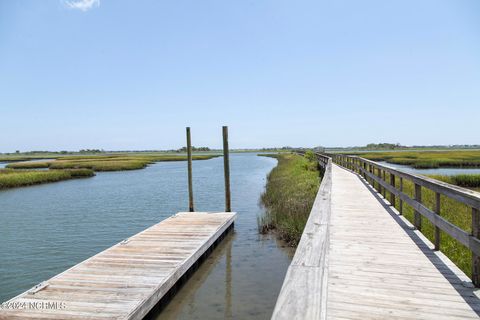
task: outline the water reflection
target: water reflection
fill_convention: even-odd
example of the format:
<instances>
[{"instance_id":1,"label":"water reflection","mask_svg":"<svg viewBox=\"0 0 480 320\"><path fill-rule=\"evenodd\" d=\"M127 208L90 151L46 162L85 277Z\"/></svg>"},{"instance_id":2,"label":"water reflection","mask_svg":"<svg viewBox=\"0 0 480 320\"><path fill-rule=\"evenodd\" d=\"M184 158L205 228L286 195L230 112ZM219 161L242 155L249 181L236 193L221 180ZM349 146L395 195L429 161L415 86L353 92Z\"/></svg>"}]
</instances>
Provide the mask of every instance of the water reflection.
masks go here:
<instances>
[{"instance_id":1,"label":"water reflection","mask_svg":"<svg viewBox=\"0 0 480 320\"><path fill-rule=\"evenodd\" d=\"M236 259L235 242L240 240L238 232L233 231L228 234L188 280L176 293L174 297L163 306L148 317L148 319L163 320L186 319L269 319L278 293L283 282L286 264L274 260L264 261L261 256L254 255L246 259ZM274 242L277 246L283 250L283 256L291 259L295 250L285 247L283 243L269 237L260 241ZM257 265L254 260L259 260Z\"/></svg>"}]
</instances>

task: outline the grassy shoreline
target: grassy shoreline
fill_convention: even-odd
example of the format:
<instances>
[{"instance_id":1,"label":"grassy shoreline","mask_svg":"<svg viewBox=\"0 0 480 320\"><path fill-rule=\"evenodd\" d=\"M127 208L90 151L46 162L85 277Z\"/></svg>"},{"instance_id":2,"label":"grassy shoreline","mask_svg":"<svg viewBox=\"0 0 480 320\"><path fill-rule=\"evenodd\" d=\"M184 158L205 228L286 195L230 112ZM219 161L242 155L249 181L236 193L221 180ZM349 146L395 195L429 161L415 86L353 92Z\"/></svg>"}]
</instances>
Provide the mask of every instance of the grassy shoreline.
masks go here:
<instances>
[{"instance_id":1,"label":"grassy shoreline","mask_svg":"<svg viewBox=\"0 0 480 320\"><path fill-rule=\"evenodd\" d=\"M4 169L0 169L0 190L34 185L67 180L81 178L91 177L95 175L94 171L89 169L56 170L22 170Z\"/></svg>"},{"instance_id":2,"label":"grassy shoreline","mask_svg":"<svg viewBox=\"0 0 480 320\"><path fill-rule=\"evenodd\" d=\"M144 156L130 156L122 155L108 156L100 155L98 156L66 156L50 161L20 162L14 162L7 165L6 168L15 169L38 169L42 168L57 169L90 169L94 171L114 171L135 170L142 169L155 162L174 161L186 161L188 156L178 155ZM194 160L209 160L220 155L195 155L191 157Z\"/></svg>"},{"instance_id":3,"label":"grassy shoreline","mask_svg":"<svg viewBox=\"0 0 480 320\"><path fill-rule=\"evenodd\" d=\"M421 151L373 152L359 153L355 155L375 161L385 161L394 164L407 165L417 169L438 168L480 168L480 150L461 151L457 150L455 151Z\"/></svg>"},{"instance_id":4,"label":"grassy shoreline","mask_svg":"<svg viewBox=\"0 0 480 320\"><path fill-rule=\"evenodd\" d=\"M296 246L300 239L304 228L307 221L320 184L320 173L317 161L308 158L293 154L280 154L276 155L266 155L277 158L278 162L277 166L268 174L266 187L264 192L261 197L261 202L265 206L266 210L264 215L258 217L258 227L260 233L274 232L279 238L287 242L289 245Z\"/></svg>"},{"instance_id":5,"label":"grassy shoreline","mask_svg":"<svg viewBox=\"0 0 480 320\"><path fill-rule=\"evenodd\" d=\"M136 170L142 169L155 162L174 161L187 161L187 155L131 155L119 154L117 155L97 155L75 156L62 156L54 160L42 161L28 161L12 162L7 165L5 169L0 169L0 189L5 189L60 181L77 178L95 176L94 172ZM196 161L201 160L207 160L221 155L195 155L191 158ZM33 170L35 169L48 169L46 170Z\"/></svg>"}]
</instances>

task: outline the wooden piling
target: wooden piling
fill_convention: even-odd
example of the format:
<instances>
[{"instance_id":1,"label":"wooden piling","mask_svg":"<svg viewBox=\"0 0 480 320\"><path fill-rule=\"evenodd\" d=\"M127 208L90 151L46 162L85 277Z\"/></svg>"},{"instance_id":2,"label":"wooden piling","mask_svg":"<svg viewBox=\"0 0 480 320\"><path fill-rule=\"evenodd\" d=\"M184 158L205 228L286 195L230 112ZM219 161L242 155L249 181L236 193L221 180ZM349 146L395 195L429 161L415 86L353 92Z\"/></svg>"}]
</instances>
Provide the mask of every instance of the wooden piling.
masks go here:
<instances>
[{"instance_id":1,"label":"wooden piling","mask_svg":"<svg viewBox=\"0 0 480 320\"><path fill-rule=\"evenodd\" d=\"M193 190L192 166L192 151L191 140L190 127L186 127L187 148L188 169L188 182L189 202L189 210L190 212L194 212Z\"/></svg>"},{"instance_id":2,"label":"wooden piling","mask_svg":"<svg viewBox=\"0 0 480 320\"><path fill-rule=\"evenodd\" d=\"M229 157L228 134L228 129L227 125L222 127L223 139L224 166L225 188L225 211L227 212L231 212L231 201L230 182L230 178Z\"/></svg>"}]
</instances>

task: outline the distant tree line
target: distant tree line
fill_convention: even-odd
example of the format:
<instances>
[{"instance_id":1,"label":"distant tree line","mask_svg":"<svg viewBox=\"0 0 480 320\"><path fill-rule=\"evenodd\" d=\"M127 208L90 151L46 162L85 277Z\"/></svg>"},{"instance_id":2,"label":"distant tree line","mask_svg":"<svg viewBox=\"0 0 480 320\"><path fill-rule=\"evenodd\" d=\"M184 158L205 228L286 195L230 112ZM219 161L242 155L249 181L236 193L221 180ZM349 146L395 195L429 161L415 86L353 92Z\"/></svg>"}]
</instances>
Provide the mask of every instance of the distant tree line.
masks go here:
<instances>
[{"instance_id":1,"label":"distant tree line","mask_svg":"<svg viewBox=\"0 0 480 320\"><path fill-rule=\"evenodd\" d=\"M404 146L403 146L399 143L371 143L364 147L365 148L371 150L381 149L382 150L387 150L404 149L408 147Z\"/></svg>"},{"instance_id":2,"label":"distant tree line","mask_svg":"<svg viewBox=\"0 0 480 320\"><path fill-rule=\"evenodd\" d=\"M83 149L79 150L79 153L103 153L105 152L102 148L101 150L99 149Z\"/></svg>"},{"instance_id":3,"label":"distant tree line","mask_svg":"<svg viewBox=\"0 0 480 320\"><path fill-rule=\"evenodd\" d=\"M203 152L210 151L212 150L208 147L198 147L192 146L192 150L193 152L198 151ZM176 150L176 152L187 152L187 147L185 146L181 148Z\"/></svg>"}]
</instances>

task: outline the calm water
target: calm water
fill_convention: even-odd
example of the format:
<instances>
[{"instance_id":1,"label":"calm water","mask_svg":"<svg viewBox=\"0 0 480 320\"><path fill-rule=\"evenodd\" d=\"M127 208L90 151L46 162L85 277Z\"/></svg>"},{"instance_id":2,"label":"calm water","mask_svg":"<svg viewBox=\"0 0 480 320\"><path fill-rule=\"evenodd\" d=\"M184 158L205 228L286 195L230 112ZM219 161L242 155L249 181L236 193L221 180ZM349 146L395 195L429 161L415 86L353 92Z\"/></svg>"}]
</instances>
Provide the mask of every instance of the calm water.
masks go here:
<instances>
[{"instance_id":1,"label":"calm water","mask_svg":"<svg viewBox=\"0 0 480 320\"><path fill-rule=\"evenodd\" d=\"M24 291L98 252L158 222L179 211L185 211L187 207L186 178L186 162L165 162L155 164L143 170L122 172L100 173L94 178L82 179L9 190L0 192L0 295L0 302ZM256 225L256 218L262 211L258 204L259 197L264 187L266 175L276 164L276 160L251 154L232 154L231 161L232 207L238 214L234 233L228 236L166 307L158 319L217 319L230 318L269 319L292 253L272 238L258 235ZM194 190L196 209L200 211L222 211L224 207L223 170L223 158L216 158L211 160L194 162Z\"/></svg>"},{"instance_id":2,"label":"calm water","mask_svg":"<svg viewBox=\"0 0 480 320\"><path fill-rule=\"evenodd\" d=\"M410 173L426 175L447 175L470 174L480 174L480 168L442 168L422 169L418 169L405 165L396 164L392 164L387 162L381 161L380 164L405 171Z\"/></svg>"}]
</instances>

